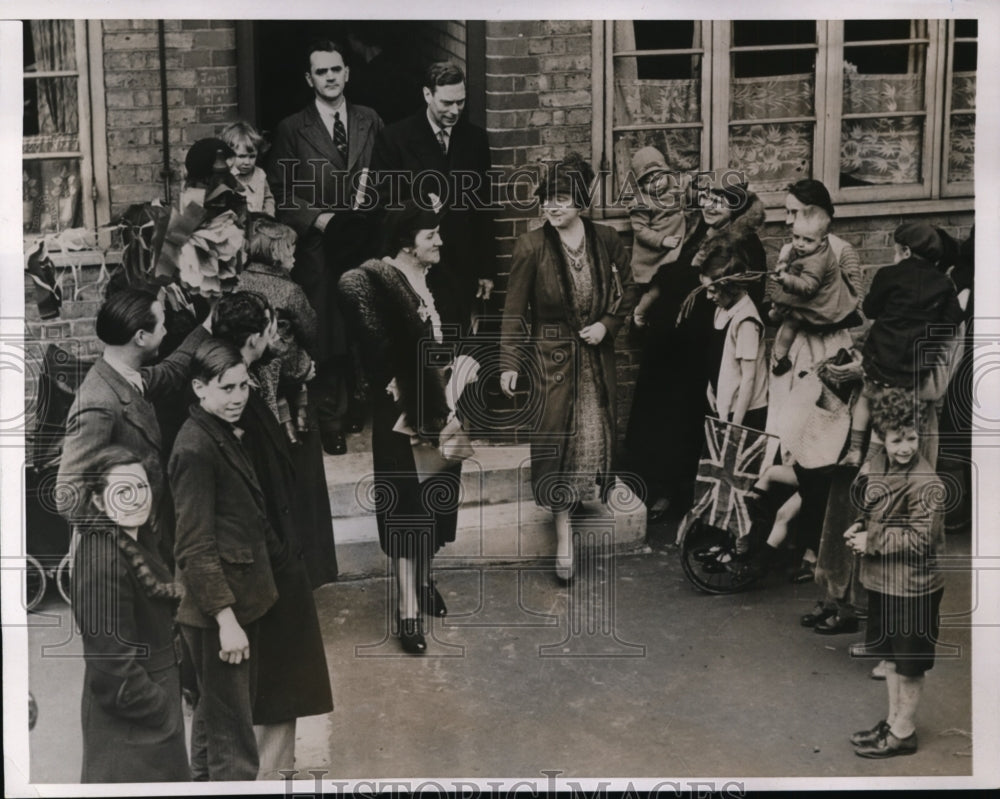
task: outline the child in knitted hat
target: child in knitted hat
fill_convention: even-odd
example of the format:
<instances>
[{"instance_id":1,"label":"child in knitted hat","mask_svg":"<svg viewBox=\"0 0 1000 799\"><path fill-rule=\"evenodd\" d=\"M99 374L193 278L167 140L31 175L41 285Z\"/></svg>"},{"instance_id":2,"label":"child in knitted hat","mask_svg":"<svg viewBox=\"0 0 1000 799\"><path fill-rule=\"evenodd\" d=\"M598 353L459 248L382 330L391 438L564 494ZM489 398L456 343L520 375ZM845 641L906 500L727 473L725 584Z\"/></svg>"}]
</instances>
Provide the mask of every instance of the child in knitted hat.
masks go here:
<instances>
[{"instance_id":1,"label":"child in knitted hat","mask_svg":"<svg viewBox=\"0 0 1000 799\"><path fill-rule=\"evenodd\" d=\"M681 176L669 172L664 157L655 147L648 146L640 149L634 154L631 166L639 191L634 203L628 208L633 234L633 246L631 262L635 282L646 289L634 311L634 322L641 327L644 323L644 314L659 294L658 288L649 285L660 266L677 261L685 233L684 198L685 190Z\"/></svg>"},{"instance_id":2,"label":"child in knitted hat","mask_svg":"<svg viewBox=\"0 0 1000 799\"><path fill-rule=\"evenodd\" d=\"M922 222L905 222L894 232L895 250L894 264L882 268L876 273L862 307L864 314L873 321L863 348L864 387L853 411L849 448L842 461L842 465L856 466L862 463L863 446L870 420L869 401L890 386L915 390L935 364L918 351L919 341L928 339L931 327L947 324L958 325L962 320L962 311L953 282L935 266L944 253L940 238L932 226ZM882 448L874 441L868 452L868 460Z\"/></svg>"}]
</instances>

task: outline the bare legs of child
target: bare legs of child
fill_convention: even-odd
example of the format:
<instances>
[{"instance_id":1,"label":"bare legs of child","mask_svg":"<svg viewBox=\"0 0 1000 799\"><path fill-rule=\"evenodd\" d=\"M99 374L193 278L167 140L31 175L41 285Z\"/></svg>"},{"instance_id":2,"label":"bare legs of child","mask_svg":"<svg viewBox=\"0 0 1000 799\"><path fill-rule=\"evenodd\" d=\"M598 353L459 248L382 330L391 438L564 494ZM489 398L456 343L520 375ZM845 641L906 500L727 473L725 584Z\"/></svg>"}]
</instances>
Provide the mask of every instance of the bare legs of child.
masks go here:
<instances>
[{"instance_id":1,"label":"bare legs of child","mask_svg":"<svg viewBox=\"0 0 1000 799\"><path fill-rule=\"evenodd\" d=\"M798 321L783 314L776 314L772 308L771 317L776 322L778 318L782 318L782 323L776 335L773 346L772 355L773 365L771 371L773 375L780 376L785 374L793 368L788 354L798 332Z\"/></svg>"},{"instance_id":2,"label":"bare legs of child","mask_svg":"<svg viewBox=\"0 0 1000 799\"><path fill-rule=\"evenodd\" d=\"M871 729L854 733L849 740L857 747L856 754L865 758L879 759L902 754L911 754L917 751L917 739L915 727L915 717L923 690L924 676L905 676L897 672L895 663L886 661L885 665L888 699L888 716Z\"/></svg>"},{"instance_id":3,"label":"bare legs of child","mask_svg":"<svg viewBox=\"0 0 1000 799\"><path fill-rule=\"evenodd\" d=\"M839 462L841 466L859 466L863 460L863 447L870 420L869 402L863 391L858 398L853 409L848 451Z\"/></svg>"}]
</instances>

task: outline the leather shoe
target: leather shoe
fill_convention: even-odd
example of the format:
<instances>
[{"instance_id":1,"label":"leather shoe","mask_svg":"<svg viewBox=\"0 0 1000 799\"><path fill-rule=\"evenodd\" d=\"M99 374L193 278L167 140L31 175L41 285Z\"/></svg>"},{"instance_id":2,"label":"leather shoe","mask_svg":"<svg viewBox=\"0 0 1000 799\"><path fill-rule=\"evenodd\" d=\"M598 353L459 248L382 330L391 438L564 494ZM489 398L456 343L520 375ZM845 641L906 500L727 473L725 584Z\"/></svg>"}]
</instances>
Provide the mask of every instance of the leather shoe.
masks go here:
<instances>
[{"instance_id":1,"label":"leather shoe","mask_svg":"<svg viewBox=\"0 0 1000 799\"><path fill-rule=\"evenodd\" d=\"M445 617L447 614L447 608L440 594L432 582L430 585L422 586L418 596L418 605L421 612L428 616L439 617Z\"/></svg>"},{"instance_id":2,"label":"leather shoe","mask_svg":"<svg viewBox=\"0 0 1000 799\"><path fill-rule=\"evenodd\" d=\"M885 735L870 745L858 747L855 751L857 756L873 759L883 759L900 755L909 755L917 752L918 744L916 731L906 738L900 739L890 731L886 731Z\"/></svg>"},{"instance_id":3,"label":"leather shoe","mask_svg":"<svg viewBox=\"0 0 1000 799\"><path fill-rule=\"evenodd\" d=\"M403 650L408 653L413 654L422 654L427 650L426 642L422 630L421 620L418 618L412 619L404 618L399 620L399 636Z\"/></svg>"},{"instance_id":4,"label":"leather shoe","mask_svg":"<svg viewBox=\"0 0 1000 799\"><path fill-rule=\"evenodd\" d=\"M345 438L342 432L336 431L321 431L321 441L324 452L331 455L341 455L347 453L347 447Z\"/></svg>"},{"instance_id":5,"label":"leather shoe","mask_svg":"<svg viewBox=\"0 0 1000 799\"><path fill-rule=\"evenodd\" d=\"M852 745L857 746L870 746L874 744L881 738L888 734L890 728L886 720L880 720L872 729L858 731L852 734L849 739Z\"/></svg>"},{"instance_id":6,"label":"leather shoe","mask_svg":"<svg viewBox=\"0 0 1000 799\"><path fill-rule=\"evenodd\" d=\"M813 611L800 617L800 624L804 627L815 627L818 623L823 622L835 614L836 608L828 608L818 603L815 607Z\"/></svg>"},{"instance_id":7,"label":"leather shoe","mask_svg":"<svg viewBox=\"0 0 1000 799\"><path fill-rule=\"evenodd\" d=\"M856 617L851 617L843 618L836 614L817 624L813 627L814 633L825 635L832 635L858 632L859 627L859 623Z\"/></svg>"}]
</instances>

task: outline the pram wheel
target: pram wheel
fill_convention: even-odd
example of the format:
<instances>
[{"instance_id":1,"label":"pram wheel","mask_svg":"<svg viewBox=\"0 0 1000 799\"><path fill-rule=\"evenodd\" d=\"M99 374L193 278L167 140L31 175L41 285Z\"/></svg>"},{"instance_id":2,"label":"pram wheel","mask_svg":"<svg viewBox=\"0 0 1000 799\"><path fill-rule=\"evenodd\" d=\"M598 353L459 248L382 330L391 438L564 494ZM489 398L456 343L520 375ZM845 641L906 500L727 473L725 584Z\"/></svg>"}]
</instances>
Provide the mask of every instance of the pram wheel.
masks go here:
<instances>
[{"instance_id":1,"label":"pram wheel","mask_svg":"<svg viewBox=\"0 0 1000 799\"><path fill-rule=\"evenodd\" d=\"M37 607L45 596L47 585L47 578L44 569L37 559L28 553L25 557L24 607L29 611Z\"/></svg>"},{"instance_id":2,"label":"pram wheel","mask_svg":"<svg viewBox=\"0 0 1000 799\"><path fill-rule=\"evenodd\" d=\"M729 549L734 545L733 535L728 531L708 525L696 519L685 533L680 552L682 568L686 577L697 589L710 594L730 594L745 590L757 580L758 574L755 570L743 568L729 568L706 570L704 567L705 553L714 548Z\"/></svg>"}]
</instances>

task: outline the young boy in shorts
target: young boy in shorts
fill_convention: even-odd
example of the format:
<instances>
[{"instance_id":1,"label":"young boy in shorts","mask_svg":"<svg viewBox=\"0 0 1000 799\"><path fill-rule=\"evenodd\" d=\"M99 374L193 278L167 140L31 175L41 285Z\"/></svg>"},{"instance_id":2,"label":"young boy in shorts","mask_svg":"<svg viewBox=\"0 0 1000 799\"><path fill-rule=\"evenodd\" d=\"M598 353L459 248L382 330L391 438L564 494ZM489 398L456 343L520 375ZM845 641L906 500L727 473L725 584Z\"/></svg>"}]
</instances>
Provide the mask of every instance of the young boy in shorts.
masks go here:
<instances>
[{"instance_id":1,"label":"young boy in shorts","mask_svg":"<svg viewBox=\"0 0 1000 799\"><path fill-rule=\"evenodd\" d=\"M871 729L854 733L850 738L857 755L878 760L917 752L915 717L924 684L924 673L933 667L939 626L939 609L943 592L943 576L937 569L936 557L944 552L943 504L944 486L918 450L917 406L912 393L902 389L889 389L871 401L872 427L883 437L884 449L870 460L868 472L859 476L855 494L870 502L862 518L843 534L850 548L861 555L860 578L868 593L868 621L865 646L868 653L885 659L889 713Z\"/></svg>"}]
</instances>

